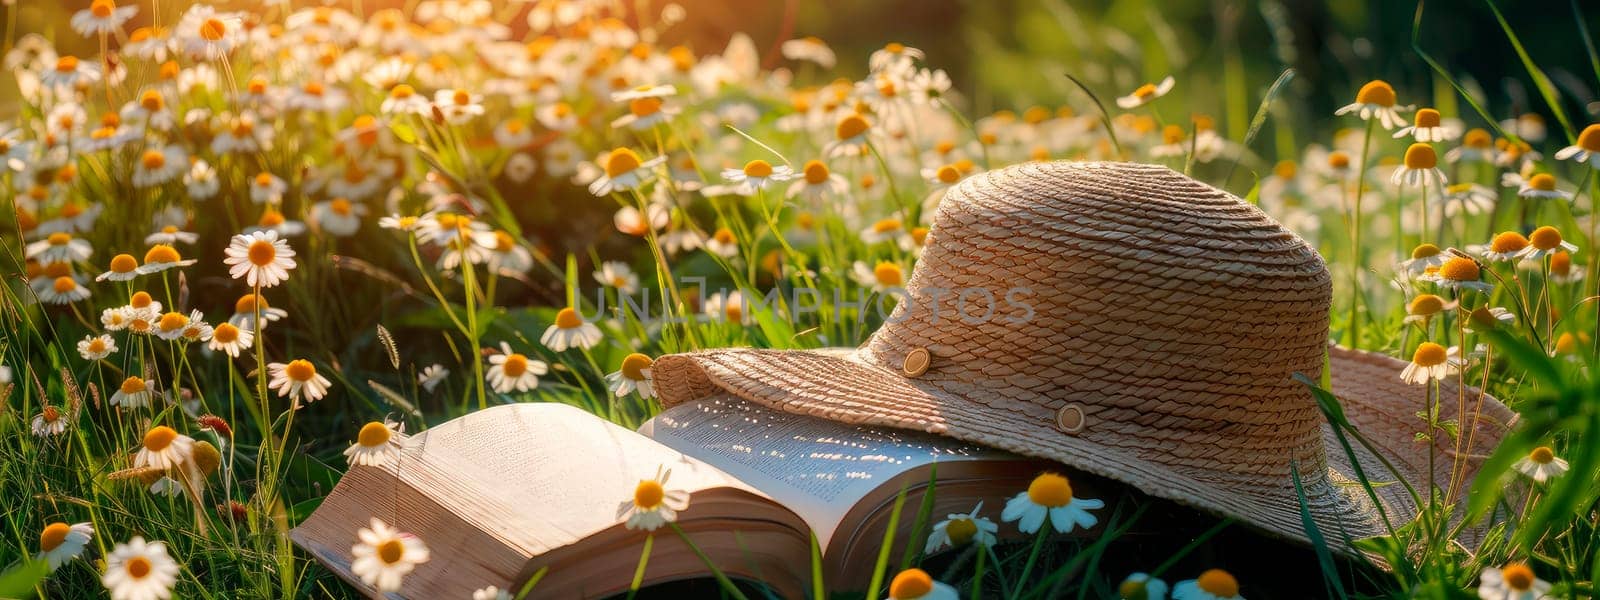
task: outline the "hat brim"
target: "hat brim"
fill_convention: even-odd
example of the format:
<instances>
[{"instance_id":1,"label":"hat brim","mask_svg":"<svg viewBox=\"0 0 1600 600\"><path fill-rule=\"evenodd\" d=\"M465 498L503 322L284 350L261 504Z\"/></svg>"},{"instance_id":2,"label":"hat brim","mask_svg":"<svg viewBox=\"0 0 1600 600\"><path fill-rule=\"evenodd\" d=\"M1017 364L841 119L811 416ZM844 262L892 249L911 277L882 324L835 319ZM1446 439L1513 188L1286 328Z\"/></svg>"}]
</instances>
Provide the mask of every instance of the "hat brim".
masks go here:
<instances>
[{"instance_id":1,"label":"hat brim","mask_svg":"<svg viewBox=\"0 0 1600 600\"><path fill-rule=\"evenodd\" d=\"M1352 555L1349 541L1388 533L1414 519L1417 509L1404 485L1388 485L1397 475L1418 488L1431 478L1443 490L1455 475L1463 492L1481 463L1512 423L1516 415L1495 399L1468 387L1465 394L1448 378L1440 384L1439 420L1452 421L1464 403L1467 415L1477 414L1477 431L1458 453L1454 437L1438 435L1430 462L1428 444L1417 437L1427 426L1417 413L1425 408L1427 386L1408 385L1398 376L1407 363L1383 355L1332 347L1329 358L1332 386L1346 417L1384 460L1351 439L1354 452L1346 452L1328 423L1322 423L1324 453L1285 458L1281 476L1173 467L1162 462L1162 453L1204 451L1204 447L1157 447L1138 439L1121 446L1103 436L1071 436L1047 422L939 388L882 367L856 352L729 349L664 356L653 365L654 386L665 407L723 392L776 409L849 423L925 431L1024 455L1057 461L1069 467L1127 483L1145 493L1230 517L1283 537L1309 542L1301 508L1302 492L1308 513L1331 548ZM1301 491L1297 493L1287 463L1297 459L1302 474ZM1377 504L1358 482L1357 465L1374 486ZM1091 410L1084 428L1095 427Z\"/></svg>"}]
</instances>

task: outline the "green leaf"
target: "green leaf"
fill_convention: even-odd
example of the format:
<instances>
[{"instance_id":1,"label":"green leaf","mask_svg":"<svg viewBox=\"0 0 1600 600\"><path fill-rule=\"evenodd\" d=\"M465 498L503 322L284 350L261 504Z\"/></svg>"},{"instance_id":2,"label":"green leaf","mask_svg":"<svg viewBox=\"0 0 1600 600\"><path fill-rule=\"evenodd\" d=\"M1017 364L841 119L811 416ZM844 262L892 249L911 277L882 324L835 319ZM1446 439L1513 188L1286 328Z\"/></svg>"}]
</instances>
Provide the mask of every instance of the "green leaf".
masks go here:
<instances>
[{"instance_id":1,"label":"green leaf","mask_svg":"<svg viewBox=\"0 0 1600 600\"><path fill-rule=\"evenodd\" d=\"M48 562L24 557L0 575L0 598L35 598L35 589L49 574Z\"/></svg>"},{"instance_id":2,"label":"green leaf","mask_svg":"<svg viewBox=\"0 0 1600 600\"><path fill-rule=\"evenodd\" d=\"M392 120L389 124L390 129L399 140L407 144L416 144L417 138L415 131L412 127L407 124Z\"/></svg>"},{"instance_id":3,"label":"green leaf","mask_svg":"<svg viewBox=\"0 0 1600 600\"><path fill-rule=\"evenodd\" d=\"M1553 115L1557 118L1569 143L1574 141L1572 125L1560 103L1559 97L1556 90L1546 74L1533 61L1493 0L1485 0L1485 4L1489 7L1494 16Z\"/></svg>"}]
</instances>

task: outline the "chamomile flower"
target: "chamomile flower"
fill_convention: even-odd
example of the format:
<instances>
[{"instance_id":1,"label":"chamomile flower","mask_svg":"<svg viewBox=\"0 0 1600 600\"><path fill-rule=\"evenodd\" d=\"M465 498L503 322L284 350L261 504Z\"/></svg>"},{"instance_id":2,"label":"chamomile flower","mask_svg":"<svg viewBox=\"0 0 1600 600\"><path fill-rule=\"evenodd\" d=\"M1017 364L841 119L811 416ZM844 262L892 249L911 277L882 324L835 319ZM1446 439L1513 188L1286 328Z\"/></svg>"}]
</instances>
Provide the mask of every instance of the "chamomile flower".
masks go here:
<instances>
[{"instance_id":1,"label":"chamomile flower","mask_svg":"<svg viewBox=\"0 0 1600 600\"><path fill-rule=\"evenodd\" d=\"M280 204L287 189L287 183L280 177L269 172L264 171L257 174L251 181L249 192L251 201L257 204Z\"/></svg>"},{"instance_id":2,"label":"chamomile flower","mask_svg":"<svg viewBox=\"0 0 1600 600\"><path fill-rule=\"evenodd\" d=\"M598 327L591 323L585 321L576 309L568 307L560 310L557 314L554 324L547 328L540 339L540 343L556 352L562 352L569 348L589 349L598 344L603 336Z\"/></svg>"},{"instance_id":3,"label":"chamomile flower","mask_svg":"<svg viewBox=\"0 0 1600 600\"><path fill-rule=\"evenodd\" d=\"M1453 217L1462 214L1471 216L1481 214L1493 210L1496 198L1494 191L1482 185L1472 183L1459 183L1450 185L1445 188L1444 205L1444 212L1447 217Z\"/></svg>"},{"instance_id":4,"label":"chamomile flower","mask_svg":"<svg viewBox=\"0 0 1600 600\"><path fill-rule=\"evenodd\" d=\"M606 380L610 389L616 397L623 397L637 390L641 398L648 399L654 397L652 370L653 361L649 356L639 353L631 353L623 359L618 371L608 374Z\"/></svg>"},{"instance_id":5,"label":"chamomile flower","mask_svg":"<svg viewBox=\"0 0 1600 600\"><path fill-rule=\"evenodd\" d=\"M1169 93L1175 85L1175 81L1172 76L1168 76L1157 83L1145 83L1129 94L1116 99L1117 105L1124 109L1130 109L1145 105Z\"/></svg>"},{"instance_id":6,"label":"chamomile flower","mask_svg":"<svg viewBox=\"0 0 1600 600\"><path fill-rule=\"evenodd\" d=\"M186 231L175 225L165 225L145 237L145 244L161 244L172 245L180 243L187 244L195 244L200 237L197 233Z\"/></svg>"},{"instance_id":7,"label":"chamomile flower","mask_svg":"<svg viewBox=\"0 0 1600 600\"><path fill-rule=\"evenodd\" d=\"M1515 262L1521 260L1521 254L1529 245L1529 239L1516 231L1506 231L1498 234L1487 244L1468 247L1468 251L1481 256L1486 260L1496 262Z\"/></svg>"},{"instance_id":8,"label":"chamomile flower","mask_svg":"<svg viewBox=\"0 0 1600 600\"><path fill-rule=\"evenodd\" d=\"M388 95L380 105L380 111L387 115L402 115L406 114L427 115L431 110L431 106L427 98L419 94L413 86L401 83L390 88Z\"/></svg>"},{"instance_id":9,"label":"chamomile flower","mask_svg":"<svg viewBox=\"0 0 1600 600\"><path fill-rule=\"evenodd\" d=\"M1511 324L1515 322L1515 314L1502 307L1495 307L1481 306L1469 312L1464 329L1470 333L1496 329L1502 326Z\"/></svg>"},{"instance_id":10,"label":"chamomile flower","mask_svg":"<svg viewBox=\"0 0 1600 600\"><path fill-rule=\"evenodd\" d=\"M485 114L485 109L482 104L482 96L460 88L449 90L440 90L435 93L434 104L444 115L447 121L456 124L466 123L473 118Z\"/></svg>"},{"instance_id":11,"label":"chamomile flower","mask_svg":"<svg viewBox=\"0 0 1600 600\"><path fill-rule=\"evenodd\" d=\"M147 542L141 537L135 536L129 542L116 544L106 559L105 571L100 580L108 590L112 600L164 600L171 597L173 586L180 571L179 565L169 556L164 542Z\"/></svg>"},{"instance_id":12,"label":"chamomile flower","mask_svg":"<svg viewBox=\"0 0 1600 600\"><path fill-rule=\"evenodd\" d=\"M732 192L744 196L754 196L758 191L765 190L770 184L788 181L794 177L794 170L787 165L772 165L764 160L757 159L749 162L741 169L735 169L731 168L723 170L722 177L733 185Z\"/></svg>"},{"instance_id":13,"label":"chamomile flower","mask_svg":"<svg viewBox=\"0 0 1600 600\"><path fill-rule=\"evenodd\" d=\"M1487 293L1493 289L1492 284L1481 281L1481 267L1474 259L1463 256L1451 256L1438 267L1423 274L1419 279L1433 283L1443 288L1456 290L1467 289L1475 290Z\"/></svg>"},{"instance_id":14,"label":"chamomile flower","mask_svg":"<svg viewBox=\"0 0 1600 600\"><path fill-rule=\"evenodd\" d=\"M311 220L321 230L336 237L347 237L356 233L360 226L362 218L367 214L367 207L362 204L354 203L347 198L338 197L314 204L311 210Z\"/></svg>"},{"instance_id":15,"label":"chamomile flower","mask_svg":"<svg viewBox=\"0 0 1600 600\"><path fill-rule=\"evenodd\" d=\"M869 245L893 241L898 242L907 235L900 219L894 218L886 218L877 221L860 232L860 236L863 242Z\"/></svg>"},{"instance_id":16,"label":"chamomile flower","mask_svg":"<svg viewBox=\"0 0 1600 600\"><path fill-rule=\"evenodd\" d=\"M547 129L558 132L565 132L575 130L579 124L578 117L571 105L565 102L555 102L536 108L534 115L536 120Z\"/></svg>"},{"instance_id":17,"label":"chamomile flower","mask_svg":"<svg viewBox=\"0 0 1600 600\"><path fill-rule=\"evenodd\" d=\"M1572 160L1581 164L1586 163L1593 168L1600 169L1600 124L1590 124L1584 128L1578 137L1576 143L1560 150L1553 155L1556 160Z\"/></svg>"},{"instance_id":18,"label":"chamomile flower","mask_svg":"<svg viewBox=\"0 0 1600 600\"><path fill-rule=\"evenodd\" d=\"M1419 294L1407 305L1407 315L1404 319L1403 323L1426 323L1434 317L1449 309L1453 309L1457 304L1453 302L1447 302L1439 296L1432 294Z\"/></svg>"},{"instance_id":19,"label":"chamomile flower","mask_svg":"<svg viewBox=\"0 0 1600 600\"><path fill-rule=\"evenodd\" d=\"M113 0L94 0L88 8L74 13L70 20L71 27L81 35L88 37L107 35L118 30L139 11L136 5L118 7Z\"/></svg>"},{"instance_id":20,"label":"chamomile flower","mask_svg":"<svg viewBox=\"0 0 1600 600\"><path fill-rule=\"evenodd\" d=\"M1524 260L1538 260L1556 253L1564 251L1569 253L1578 250L1577 246L1564 240L1560 231L1553 226L1541 226L1528 235L1528 246L1519 253L1519 257Z\"/></svg>"},{"instance_id":21,"label":"chamomile flower","mask_svg":"<svg viewBox=\"0 0 1600 600\"><path fill-rule=\"evenodd\" d=\"M45 405L39 414L34 416L30 424L32 433L37 437L44 438L60 434L65 431L68 423L59 409L51 405Z\"/></svg>"},{"instance_id":22,"label":"chamomile flower","mask_svg":"<svg viewBox=\"0 0 1600 600\"><path fill-rule=\"evenodd\" d=\"M115 341L110 335L103 334L98 336L88 336L77 343L77 349L82 359L90 361L97 361L105 358L118 350Z\"/></svg>"},{"instance_id":23,"label":"chamomile flower","mask_svg":"<svg viewBox=\"0 0 1600 600\"><path fill-rule=\"evenodd\" d=\"M131 181L136 188L146 188L160 185L176 179L186 171L188 166L188 156L181 146L174 144L159 148L152 148L144 150L135 166Z\"/></svg>"},{"instance_id":24,"label":"chamomile flower","mask_svg":"<svg viewBox=\"0 0 1600 600\"><path fill-rule=\"evenodd\" d=\"M1417 187L1438 185L1442 187L1448 183L1443 171L1437 168L1437 154L1431 145L1419 142L1411 145L1405 153L1402 167L1395 170L1391 178L1391 184Z\"/></svg>"},{"instance_id":25,"label":"chamomile flower","mask_svg":"<svg viewBox=\"0 0 1600 600\"><path fill-rule=\"evenodd\" d=\"M422 370L417 377L419 386L431 394L448 376L450 371L442 365L436 363L430 365Z\"/></svg>"},{"instance_id":26,"label":"chamomile flower","mask_svg":"<svg viewBox=\"0 0 1600 600\"><path fill-rule=\"evenodd\" d=\"M1398 139L1410 136L1417 142L1425 143L1432 142L1443 142L1452 140L1460 135L1460 130L1453 126L1448 126L1444 123L1440 114L1435 108L1421 108L1416 111L1413 117L1413 124L1396 131L1392 138Z\"/></svg>"},{"instance_id":27,"label":"chamomile flower","mask_svg":"<svg viewBox=\"0 0 1600 600\"><path fill-rule=\"evenodd\" d=\"M611 122L611 126L615 128L625 127L637 131L647 130L677 114L677 109L666 106L664 98L676 95L676 89L670 85L643 86L626 91L611 93L611 99L615 102L626 102L628 107L628 113Z\"/></svg>"},{"instance_id":28,"label":"chamomile flower","mask_svg":"<svg viewBox=\"0 0 1600 600\"><path fill-rule=\"evenodd\" d=\"M1068 533L1078 527L1093 528L1099 520L1088 511L1103 508L1104 502L1097 499L1082 499L1074 497L1069 480L1063 475L1048 472L1039 475L1030 483L1029 488L1009 500L1002 513L1002 522L1019 521L1019 529L1024 533L1033 533L1039 530L1047 518L1055 532Z\"/></svg>"},{"instance_id":29,"label":"chamomile flower","mask_svg":"<svg viewBox=\"0 0 1600 600\"><path fill-rule=\"evenodd\" d=\"M381 466L399 457L402 428L399 423L373 421L364 425L359 431L357 441L343 452L351 466Z\"/></svg>"},{"instance_id":30,"label":"chamomile flower","mask_svg":"<svg viewBox=\"0 0 1600 600\"><path fill-rule=\"evenodd\" d=\"M219 12L209 5L197 4L185 12L175 28L175 38L186 53L198 59L213 61L223 59L237 46L246 40L243 15L239 13Z\"/></svg>"},{"instance_id":31,"label":"chamomile flower","mask_svg":"<svg viewBox=\"0 0 1600 600\"><path fill-rule=\"evenodd\" d=\"M873 52L869 58L869 66L873 73L908 66L914 61L925 59L925 53L919 49L895 42L887 43L883 48Z\"/></svg>"},{"instance_id":32,"label":"chamomile flower","mask_svg":"<svg viewBox=\"0 0 1600 600\"><path fill-rule=\"evenodd\" d=\"M754 323L754 317L751 313L741 291L736 290L715 293L705 299L702 305L702 312L714 322L724 322L745 325Z\"/></svg>"},{"instance_id":33,"label":"chamomile flower","mask_svg":"<svg viewBox=\"0 0 1600 600\"><path fill-rule=\"evenodd\" d=\"M279 238L278 231L268 230L235 235L226 249L224 263L230 267L230 276L235 279L245 279L248 286L272 287L288 279L288 270L295 269L294 252L285 241Z\"/></svg>"},{"instance_id":34,"label":"chamomile flower","mask_svg":"<svg viewBox=\"0 0 1600 600\"><path fill-rule=\"evenodd\" d=\"M1404 120L1400 117L1399 112L1409 110L1407 106L1396 106L1397 97L1395 91L1387 82L1380 80L1372 80L1359 89L1354 103L1344 106L1335 111L1336 116L1355 113L1363 120L1377 119L1384 129L1393 129L1404 124Z\"/></svg>"},{"instance_id":35,"label":"chamomile flower","mask_svg":"<svg viewBox=\"0 0 1600 600\"><path fill-rule=\"evenodd\" d=\"M193 439L176 431L170 427L158 425L148 430L143 438L141 447L134 458L133 464L135 468L172 469L192 460L194 443Z\"/></svg>"},{"instance_id":36,"label":"chamomile flower","mask_svg":"<svg viewBox=\"0 0 1600 600\"><path fill-rule=\"evenodd\" d=\"M279 321L289 315L286 310L269 306L264 296L259 296L254 293L248 293L241 296L236 300L234 313L229 317L228 322L239 328L252 330L256 329L257 314L259 311L260 325L263 330L268 323Z\"/></svg>"},{"instance_id":37,"label":"chamomile flower","mask_svg":"<svg viewBox=\"0 0 1600 600\"><path fill-rule=\"evenodd\" d=\"M1545 483L1548 479L1562 475L1569 469L1569 463L1554 455L1551 448L1544 446L1540 446L1531 451L1527 456L1514 463L1513 468L1538 483Z\"/></svg>"},{"instance_id":38,"label":"chamomile flower","mask_svg":"<svg viewBox=\"0 0 1600 600\"><path fill-rule=\"evenodd\" d=\"M47 285L42 285L35 290L40 301L47 304L60 305L70 304L89 298L91 294L88 288L81 284L75 276L66 275L56 277Z\"/></svg>"},{"instance_id":39,"label":"chamomile flower","mask_svg":"<svg viewBox=\"0 0 1600 600\"><path fill-rule=\"evenodd\" d=\"M176 311L164 313L156 322L154 334L161 339L170 341L179 339L190 324L192 318Z\"/></svg>"},{"instance_id":40,"label":"chamomile flower","mask_svg":"<svg viewBox=\"0 0 1600 600\"><path fill-rule=\"evenodd\" d=\"M358 542L351 547L353 558L350 567L352 572L366 584L383 593L397 592L401 590L403 578L431 557L425 542L413 535L401 532L374 517L370 522L370 527L361 528L357 533Z\"/></svg>"},{"instance_id":41,"label":"chamomile flower","mask_svg":"<svg viewBox=\"0 0 1600 600\"><path fill-rule=\"evenodd\" d=\"M621 294L629 295L639 292L639 277L626 263L619 261L606 261L601 264L599 269L593 272L593 278L601 285L614 288Z\"/></svg>"},{"instance_id":42,"label":"chamomile flower","mask_svg":"<svg viewBox=\"0 0 1600 600\"><path fill-rule=\"evenodd\" d=\"M1431 269L1435 269L1443 265L1452 257L1434 244L1424 242L1413 249L1410 259L1401 262L1398 266L1401 271L1411 276L1422 275Z\"/></svg>"},{"instance_id":43,"label":"chamomile flower","mask_svg":"<svg viewBox=\"0 0 1600 600\"><path fill-rule=\"evenodd\" d=\"M905 282L904 273L900 266L892 262L879 261L871 267L865 261L854 261L852 275L858 284L879 293L886 293L892 290L901 289Z\"/></svg>"},{"instance_id":44,"label":"chamomile flower","mask_svg":"<svg viewBox=\"0 0 1600 600\"><path fill-rule=\"evenodd\" d=\"M1537 173L1523 181L1518 191L1519 197L1530 199L1562 199L1571 201L1575 197L1572 193L1557 189L1555 177L1548 173Z\"/></svg>"},{"instance_id":45,"label":"chamomile flower","mask_svg":"<svg viewBox=\"0 0 1600 600\"><path fill-rule=\"evenodd\" d=\"M58 262L79 262L87 260L93 253L92 245L86 240L78 238L67 232L50 233L46 238L29 244L25 248L25 256L42 264L46 264Z\"/></svg>"},{"instance_id":46,"label":"chamomile flower","mask_svg":"<svg viewBox=\"0 0 1600 600\"><path fill-rule=\"evenodd\" d=\"M237 326L232 323L224 323L217 324L212 330L207 340L209 350L225 353L231 358L237 358L242 351L251 347L254 339L254 334L250 329Z\"/></svg>"},{"instance_id":47,"label":"chamomile flower","mask_svg":"<svg viewBox=\"0 0 1600 600\"><path fill-rule=\"evenodd\" d=\"M162 244L155 244L146 252L142 265L136 270L140 274L151 274L174 268L186 267L195 264L196 260L192 259L184 259L176 248L170 245Z\"/></svg>"},{"instance_id":48,"label":"chamomile flower","mask_svg":"<svg viewBox=\"0 0 1600 600\"><path fill-rule=\"evenodd\" d=\"M924 553L929 554L946 547L960 547L970 543L976 543L986 547L995 544L998 525L988 518L979 516L982 506L981 500L971 512L948 514L946 519L934 525L925 545Z\"/></svg>"},{"instance_id":49,"label":"chamomile flower","mask_svg":"<svg viewBox=\"0 0 1600 600\"><path fill-rule=\"evenodd\" d=\"M840 156L861 156L867 154L871 126L864 116L852 113L840 119L835 127L835 138L826 144L823 149L824 155L830 158Z\"/></svg>"},{"instance_id":50,"label":"chamomile flower","mask_svg":"<svg viewBox=\"0 0 1600 600\"><path fill-rule=\"evenodd\" d=\"M704 248L711 253L727 258L732 258L739 254L738 240L730 228L724 227L716 230L709 238L704 241Z\"/></svg>"},{"instance_id":51,"label":"chamomile flower","mask_svg":"<svg viewBox=\"0 0 1600 600\"><path fill-rule=\"evenodd\" d=\"M78 523L70 525L64 522L56 522L48 525L41 531L38 558L46 561L52 570L57 569L63 564L80 556L95 532L91 523Z\"/></svg>"},{"instance_id":52,"label":"chamomile flower","mask_svg":"<svg viewBox=\"0 0 1600 600\"><path fill-rule=\"evenodd\" d=\"M1174 586L1172 592L1172 600L1244 600L1239 593L1239 584L1233 575L1221 569L1209 569L1199 575L1196 579L1181 581Z\"/></svg>"},{"instance_id":53,"label":"chamomile flower","mask_svg":"<svg viewBox=\"0 0 1600 600\"><path fill-rule=\"evenodd\" d=\"M1147 573L1141 572L1135 572L1124 579L1118 587L1118 597L1123 600L1166 600L1168 590L1167 585L1163 580L1153 577Z\"/></svg>"},{"instance_id":54,"label":"chamomile flower","mask_svg":"<svg viewBox=\"0 0 1600 600\"><path fill-rule=\"evenodd\" d=\"M1548 582L1538 579L1531 569L1525 563L1513 562L1501 568L1488 567L1480 574L1480 585L1477 591L1481 600L1545 600L1553 597L1548 595L1552 585Z\"/></svg>"},{"instance_id":55,"label":"chamomile flower","mask_svg":"<svg viewBox=\"0 0 1600 600\"><path fill-rule=\"evenodd\" d=\"M959 600L959 595L955 588L947 584L934 580L924 570L917 568L909 568L897 574L890 582L888 594L888 600Z\"/></svg>"},{"instance_id":56,"label":"chamomile flower","mask_svg":"<svg viewBox=\"0 0 1600 600\"><path fill-rule=\"evenodd\" d=\"M676 521L678 512L687 509L690 497L688 492L680 490L668 490L667 485L671 471L659 468L655 478L639 481L631 498L620 503L617 513L618 520L626 517L625 525L627 529L653 531L668 523Z\"/></svg>"},{"instance_id":57,"label":"chamomile flower","mask_svg":"<svg viewBox=\"0 0 1600 600\"><path fill-rule=\"evenodd\" d=\"M786 193L787 198L802 197L814 201L829 197L841 197L848 191L848 183L843 176L831 172L824 162L817 160L810 160L803 166L800 177L789 187Z\"/></svg>"},{"instance_id":58,"label":"chamomile flower","mask_svg":"<svg viewBox=\"0 0 1600 600\"><path fill-rule=\"evenodd\" d=\"M824 69L832 69L836 64L837 60L834 51L821 39L809 36L802 38L787 40L782 44L780 50L783 56L790 60L812 62Z\"/></svg>"},{"instance_id":59,"label":"chamomile flower","mask_svg":"<svg viewBox=\"0 0 1600 600\"><path fill-rule=\"evenodd\" d=\"M267 367L271 378L267 386L276 391L279 397L289 397L297 408L301 403L319 400L327 394L331 385L330 381L318 373L316 367L309 361L302 359L296 359L286 363L269 363Z\"/></svg>"},{"instance_id":60,"label":"chamomile flower","mask_svg":"<svg viewBox=\"0 0 1600 600\"><path fill-rule=\"evenodd\" d=\"M655 167L665 162L666 156L660 156L644 161L629 148L617 148L607 155L604 161L604 174L589 185L589 191L595 196L605 196L611 193L634 189L641 186L653 176Z\"/></svg>"},{"instance_id":61,"label":"chamomile flower","mask_svg":"<svg viewBox=\"0 0 1600 600\"><path fill-rule=\"evenodd\" d=\"M1550 254L1549 259L1549 277L1551 282L1557 284L1572 284L1582 280L1585 272L1581 269L1573 269L1571 254L1565 251L1561 251Z\"/></svg>"},{"instance_id":62,"label":"chamomile flower","mask_svg":"<svg viewBox=\"0 0 1600 600\"><path fill-rule=\"evenodd\" d=\"M1412 361L1401 371L1400 378L1410 384L1419 385L1440 380L1454 370L1460 368L1460 362L1456 348L1447 349L1442 345L1431 342L1422 342L1414 352Z\"/></svg>"},{"instance_id":63,"label":"chamomile flower","mask_svg":"<svg viewBox=\"0 0 1600 600\"><path fill-rule=\"evenodd\" d=\"M74 55L62 55L56 61L54 68L44 71L39 78L40 83L48 87L58 90L70 90L82 85L91 84L100 80L102 76L101 71L93 63L82 61Z\"/></svg>"},{"instance_id":64,"label":"chamomile flower","mask_svg":"<svg viewBox=\"0 0 1600 600\"><path fill-rule=\"evenodd\" d=\"M531 359L520 353L513 353L508 343L500 342L501 353L489 357L490 367L485 375L486 380L497 393L524 392L535 389L539 384L538 376L548 373L548 366L545 362Z\"/></svg>"}]
</instances>

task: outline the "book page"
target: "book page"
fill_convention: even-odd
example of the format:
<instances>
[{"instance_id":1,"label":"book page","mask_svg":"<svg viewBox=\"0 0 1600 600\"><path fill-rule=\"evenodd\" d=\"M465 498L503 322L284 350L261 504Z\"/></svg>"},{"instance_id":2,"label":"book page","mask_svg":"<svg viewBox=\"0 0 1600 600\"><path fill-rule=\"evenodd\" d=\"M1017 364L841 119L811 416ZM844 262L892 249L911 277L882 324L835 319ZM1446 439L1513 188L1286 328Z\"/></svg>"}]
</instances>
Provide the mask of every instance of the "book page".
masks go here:
<instances>
[{"instance_id":1,"label":"book page","mask_svg":"<svg viewBox=\"0 0 1600 600\"><path fill-rule=\"evenodd\" d=\"M861 427L807 416L777 411L724 394L670 408L640 427L640 433L678 451L704 461L762 491L802 517L814 531L824 552L847 512L877 487L896 475L936 461L984 460L1011 457L1008 453L965 444L959 441L917 431Z\"/></svg>"}]
</instances>

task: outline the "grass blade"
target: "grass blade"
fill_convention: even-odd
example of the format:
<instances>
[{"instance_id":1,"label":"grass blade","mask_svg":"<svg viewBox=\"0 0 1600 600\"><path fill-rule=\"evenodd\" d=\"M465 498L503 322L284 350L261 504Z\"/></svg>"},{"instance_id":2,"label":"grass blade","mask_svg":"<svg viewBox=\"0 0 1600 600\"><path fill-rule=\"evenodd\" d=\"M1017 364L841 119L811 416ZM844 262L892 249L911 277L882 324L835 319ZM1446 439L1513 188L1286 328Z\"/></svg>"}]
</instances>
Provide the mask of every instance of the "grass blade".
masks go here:
<instances>
[{"instance_id":1,"label":"grass blade","mask_svg":"<svg viewBox=\"0 0 1600 600\"><path fill-rule=\"evenodd\" d=\"M1569 143L1574 142L1574 131L1571 123L1560 104L1558 93L1546 74L1533 61L1493 0L1485 0L1485 3L1490 9L1538 90L1551 111L1561 125Z\"/></svg>"}]
</instances>

